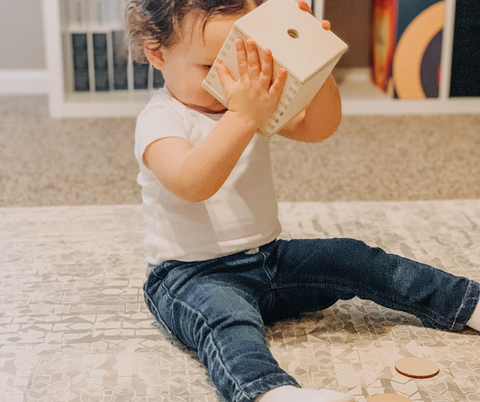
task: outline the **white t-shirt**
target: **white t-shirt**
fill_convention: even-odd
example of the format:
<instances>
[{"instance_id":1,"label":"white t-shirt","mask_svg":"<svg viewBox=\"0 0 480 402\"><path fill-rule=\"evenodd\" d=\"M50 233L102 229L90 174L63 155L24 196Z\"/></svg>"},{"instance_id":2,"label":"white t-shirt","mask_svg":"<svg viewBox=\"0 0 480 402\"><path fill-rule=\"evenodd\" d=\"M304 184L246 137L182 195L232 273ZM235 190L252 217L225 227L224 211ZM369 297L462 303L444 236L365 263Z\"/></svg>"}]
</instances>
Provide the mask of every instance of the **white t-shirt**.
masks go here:
<instances>
[{"instance_id":1,"label":"white t-shirt","mask_svg":"<svg viewBox=\"0 0 480 402\"><path fill-rule=\"evenodd\" d=\"M185 138L194 146L210 132L224 114L206 114L188 107L174 98L165 86L154 94L152 98L138 118L136 128L135 154L140 170L137 180L142 187L143 211L146 227L145 244L148 250L146 262L153 265L157 265L166 260L197 261L215 258L261 246L277 238L281 231L271 169L269 143L268 139L258 134L254 136L226 181L216 194L202 202L188 202L174 195L161 184L153 173L142 163L142 156L147 146L159 138L174 136Z\"/></svg>"}]
</instances>

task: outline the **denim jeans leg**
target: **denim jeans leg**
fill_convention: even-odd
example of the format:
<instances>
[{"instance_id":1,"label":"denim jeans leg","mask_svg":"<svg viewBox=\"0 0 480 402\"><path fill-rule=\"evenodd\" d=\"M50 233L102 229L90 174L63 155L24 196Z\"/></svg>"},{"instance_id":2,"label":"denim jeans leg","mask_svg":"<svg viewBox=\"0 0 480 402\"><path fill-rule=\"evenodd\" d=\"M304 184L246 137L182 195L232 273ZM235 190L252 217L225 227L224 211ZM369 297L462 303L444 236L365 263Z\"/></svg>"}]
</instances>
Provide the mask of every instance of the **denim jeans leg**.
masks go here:
<instances>
[{"instance_id":1,"label":"denim jeans leg","mask_svg":"<svg viewBox=\"0 0 480 402\"><path fill-rule=\"evenodd\" d=\"M276 312L290 310L296 306L297 312L319 310L329 306L339 299L348 299L356 296L374 301L383 306L415 315L427 326L435 328L456 331L463 330L479 299L480 287L478 283L467 278L455 276L442 270L393 254L388 254L378 248L373 248L360 241L351 239L301 239L288 241L279 241L273 250L269 260L272 273L276 300Z\"/></svg>"},{"instance_id":2,"label":"denim jeans leg","mask_svg":"<svg viewBox=\"0 0 480 402\"><path fill-rule=\"evenodd\" d=\"M145 286L146 297L149 301L150 309L155 311L179 341L185 345L196 350L200 361L205 365L213 382L219 391L229 402L252 402L255 398L272 389L284 385L299 386L295 380L281 369L268 348L263 321L256 300L246 288L235 283L235 273L225 276L229 268L220 269L212 268L213 264L207 262L196 266L180 267L172 271L160 285L156 282L155 271L150 276ZM249 256L249 260L262 257Z\"/></svg>"}]
</instances>

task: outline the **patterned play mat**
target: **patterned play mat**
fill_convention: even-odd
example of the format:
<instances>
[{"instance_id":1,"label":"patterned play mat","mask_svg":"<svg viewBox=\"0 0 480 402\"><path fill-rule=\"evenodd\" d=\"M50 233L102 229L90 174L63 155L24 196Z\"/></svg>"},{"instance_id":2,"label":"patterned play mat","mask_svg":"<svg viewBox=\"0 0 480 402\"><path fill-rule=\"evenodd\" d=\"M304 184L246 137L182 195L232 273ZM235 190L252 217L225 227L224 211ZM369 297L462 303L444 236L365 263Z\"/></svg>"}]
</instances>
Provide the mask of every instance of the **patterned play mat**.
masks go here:
<instances>
[{"instance_id":1,"label":"patterned play mat","mask_svg":"<svg viewBox=\"0 0 480 402\"><path fill-rule=\"evenodd\" d=\"M144 227L139 205L121 206L0 208L0 402L42 401L103 402L215 402L219 399L203 367L192 353L169 341L159 330L143 301L142 286L145 279L143 236ZM306 314L299 320L281 321L267 328L268 341L272 351L282 367L296 378L303 387L324 388L350 393L360 402L377 393L397 393L418 402L480 402L480 334L472 330L454 333L426 328L413 316L383 308L370 301L356 299L341 301L322 312ZM444 270L480 281L480 200L457 201L299 203L280 203L283 238L350 237L360 239L373 246L433 265ZM428 357L439 365L441 373L430 379L415 379L404 377L395 371L395 361L408 356Z\"/></svg>"}]
</instances>

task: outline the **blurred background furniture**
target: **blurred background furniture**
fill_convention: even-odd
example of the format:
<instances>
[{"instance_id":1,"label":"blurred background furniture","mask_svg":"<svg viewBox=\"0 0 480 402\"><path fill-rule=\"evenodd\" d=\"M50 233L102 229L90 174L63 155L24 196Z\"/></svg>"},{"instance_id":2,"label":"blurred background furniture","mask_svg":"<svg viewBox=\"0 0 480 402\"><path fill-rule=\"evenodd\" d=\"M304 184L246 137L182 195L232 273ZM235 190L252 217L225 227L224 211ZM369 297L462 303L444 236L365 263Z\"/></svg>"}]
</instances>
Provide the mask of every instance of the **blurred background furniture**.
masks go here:
<instances>
[{"instance_id":1,"label":"blurred background furniture","mask_svg":"<svg viewBox=\"0 0 480 402\"><path fill-rule=\"evenodd\" d=\"M52 117L116 117L137 116L150 97L153 90L164 84L160 73L148 66L130 62L122 40L124 0L42 0L45 42L49 81L49 108ZM476 47L474 37L480 38L480 19L472 17L480 14L480 6L472 0L423 0L430 5L437 2L444 18L441 31L426 35L438 36L436 46L442 48L438 51L441 67L430 81L438 81L438 98L416 99L394 99L375 85L372 79L371 62L372 44L378 36L378 30L372 30L372 14L379 1L371 0L352 1L346 0L310 0L316 18L330 20L335 33L349 44L349 49L334 72L343 100L343 114L348 115L470 113L480 113L480 100L474 86L480 87L475 71L480 55ZM408 9L421 2L409 0L382 0L394 4L400 9ZM414 60L419 69L422 60ZM409 35L418 39L417 31ZM385 20L380 25L385 28ZM425 46L431 42L429 37ZM407 75L404 81L410 81Z\"/></svg>"}]
</instances>

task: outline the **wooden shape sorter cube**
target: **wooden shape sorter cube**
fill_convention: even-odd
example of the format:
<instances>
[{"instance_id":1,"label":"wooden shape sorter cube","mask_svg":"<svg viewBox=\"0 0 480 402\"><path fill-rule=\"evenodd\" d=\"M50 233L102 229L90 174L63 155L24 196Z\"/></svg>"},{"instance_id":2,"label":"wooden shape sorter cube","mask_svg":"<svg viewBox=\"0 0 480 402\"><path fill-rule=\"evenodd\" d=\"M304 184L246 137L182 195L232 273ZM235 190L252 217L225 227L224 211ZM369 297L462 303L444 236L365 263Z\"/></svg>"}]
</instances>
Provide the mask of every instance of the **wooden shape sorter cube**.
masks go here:
<instances>
[{"instance_id":1,"label":"wooden shape sorter cube","mask_svg":"<svg viewBox=\"0 0 480 402\"><path fill-rule=\"evenodd\" d=\"M347 45L329 30L325 30L317 19L309 13L300 9L295 0L268 0L235 22L229 35L222 47L214 63L222 62L235 80L239 79L238 67L236 55L235 40L240 38L246 41L249 37L255 41L260 60L263 60L263 49L271 49L274 61L274 78L281 67L285 68L288 74L278 107L271 117L257 132L268 137L275 134L292 118L307 107L327 78L342 55L347 49ZM228 108L228 103L225 92L213 66L201 86Z\"/></svg>"}]
</instances>

